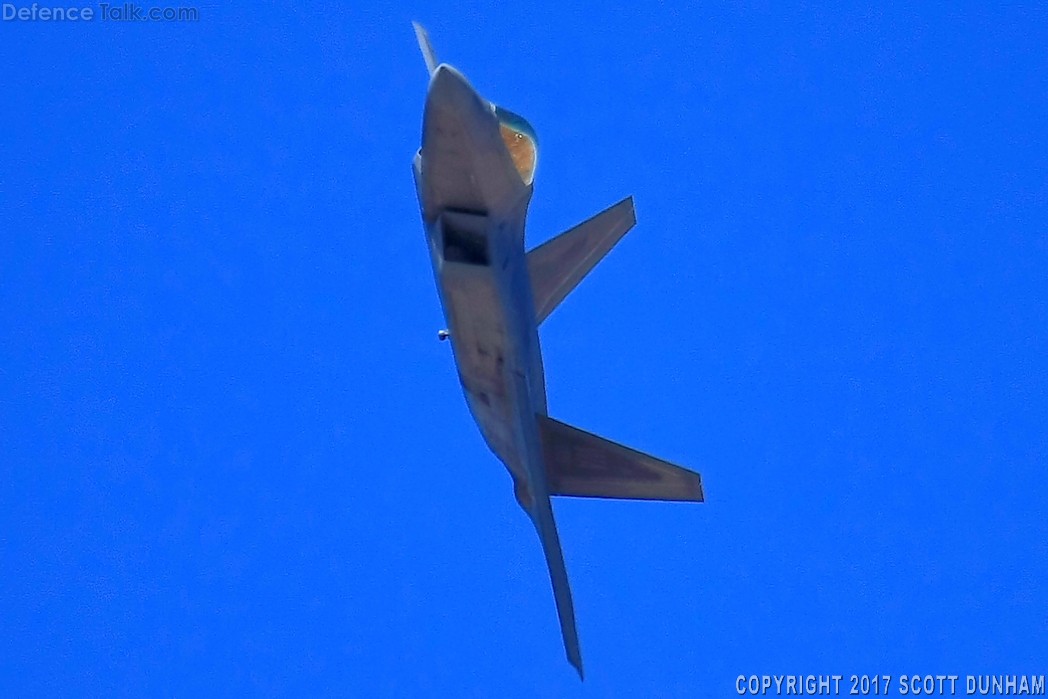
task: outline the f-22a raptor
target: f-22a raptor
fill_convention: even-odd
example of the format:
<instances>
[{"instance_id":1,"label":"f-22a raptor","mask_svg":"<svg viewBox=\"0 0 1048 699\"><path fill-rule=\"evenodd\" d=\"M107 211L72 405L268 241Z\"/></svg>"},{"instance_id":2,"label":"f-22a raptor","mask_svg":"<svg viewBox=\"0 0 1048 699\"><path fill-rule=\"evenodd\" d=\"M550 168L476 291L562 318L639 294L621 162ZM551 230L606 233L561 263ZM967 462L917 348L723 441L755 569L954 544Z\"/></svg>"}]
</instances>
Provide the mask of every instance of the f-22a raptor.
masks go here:
<instances>
[{"instance_id":1,"label":"f-22a raptor","mask_svg":"<svg viewBox=\"0 0 1048 699\"><path fill-rule=\"evenodd\" d=\"M550 501L551 496L565 496L702 502L703 492L699 474L585 432L548 416L538 327L636 222L632 197L620 202L527 253L524 247L525 218L532 194L538 147L533 129L522 117L481 97L455 68L437 61L425 30L416 23L415 30L430 76L423 120L422 143L413 167L420 208L447 327L439 336L450 339L466 401L488 446L510 471L518 504L532 520L541 541L549 571L567 657L582 678L583 668L569 583Z\"/></svg>"}]
</instances>

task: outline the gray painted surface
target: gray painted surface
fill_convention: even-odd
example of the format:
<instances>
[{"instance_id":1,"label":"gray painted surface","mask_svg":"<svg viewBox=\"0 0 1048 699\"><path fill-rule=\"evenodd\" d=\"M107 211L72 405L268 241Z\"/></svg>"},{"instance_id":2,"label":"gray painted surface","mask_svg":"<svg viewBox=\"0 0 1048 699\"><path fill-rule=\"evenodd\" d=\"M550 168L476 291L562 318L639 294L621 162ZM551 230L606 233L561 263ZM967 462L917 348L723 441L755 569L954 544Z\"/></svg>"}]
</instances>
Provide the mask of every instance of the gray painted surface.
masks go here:
<instances>
[{"instance_id":1,"label":"gray painted surface","mask_svg":"<svg viewBox=\"0 0 1048 699\"><path fill-rule=\"evenodd\" d=\"M486 443L512 474L516 498L536 528L547 561L567 657L582 677L583 671L571 593L550 500L551 493L571 496L702 501L702 486L697 474L548 418L538 324L634 224L632 200L627 199L526 255L524 247L525 218L534 187L521 176L500 130L500 110L479 96L457 70L437 61L423 29L415 27L431 77L424 111L422 147L414 161L415 180L434 272L465 397Z\"/></svg>"}]
</instances>

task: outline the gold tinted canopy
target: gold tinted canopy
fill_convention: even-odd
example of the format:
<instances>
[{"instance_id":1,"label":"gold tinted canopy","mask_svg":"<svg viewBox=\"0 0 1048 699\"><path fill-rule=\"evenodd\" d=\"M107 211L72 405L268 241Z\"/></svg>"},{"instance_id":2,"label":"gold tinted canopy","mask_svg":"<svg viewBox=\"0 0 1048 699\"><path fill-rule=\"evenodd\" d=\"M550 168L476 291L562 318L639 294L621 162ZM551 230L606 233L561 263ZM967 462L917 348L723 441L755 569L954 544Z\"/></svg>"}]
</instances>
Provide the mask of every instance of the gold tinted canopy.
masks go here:
<instances>
[{"instance_id":1,"label":"gold tinted canopy","mask_svg":"<svg viewBox=\"0 0 1048 699\"><path fill-rule=\"evenodd\" d=\"M525 185L529 185L533 182L537 163L537 141L533 129L523 117L503 108L496 106L495 111L500 127L500 133L517 171Z\"/></svg>"}]
</instances>

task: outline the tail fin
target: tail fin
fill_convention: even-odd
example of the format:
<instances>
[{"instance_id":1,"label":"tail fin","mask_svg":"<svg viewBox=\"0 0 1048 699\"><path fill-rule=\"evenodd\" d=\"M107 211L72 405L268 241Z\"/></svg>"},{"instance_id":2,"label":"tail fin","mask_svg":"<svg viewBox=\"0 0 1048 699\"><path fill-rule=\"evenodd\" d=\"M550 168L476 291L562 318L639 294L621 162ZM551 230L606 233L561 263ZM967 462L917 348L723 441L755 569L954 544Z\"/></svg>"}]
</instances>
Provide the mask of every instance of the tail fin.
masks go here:
<instances>
[{"instance_id":1,"label":"tail fin","mask_svg":"<svg viewBox=\"0 0 1048 699\"><path fill-rule=\"evenodd\" d=\"M417 22L412 22L418 43L426 64L428 72L431 76L436 70L438 63L435 52L432 46L427 32L423 26Z\"/></svg>"},{"instance_id":2,"label":"tail fin","mask_svg":"<svg viewBox=\"0 0 1048 699\"><path fill-rule=\"evenodd\" d=\"M553 516L552 507L548 496L544 496L529 513L539 535L551 580L566 655L569 662L578 672L581 681L584 677L583 664L577 630L571 590L558 534Z\"/></svg>"},{"instance_id":3,"label":"tail fin","mask_svg":"<svg viewBox=\"0 0 1048 699\"><path fill-rule=\"evenodd\" d=\"M636 222L632 197L628 197L584 222L548 241L526 254L533 290L537 320L540 324L630 229Z\"/></svg>"},{"instance_id":4,"label":"tail fin","mask_svg":"<svg viewBox=\"0 0 1048 699\"><path fill-rule=\"evenodd\" d=\"M549 417L537 416L550 495L589 497L702 502L704 498L701 479L699 474L570 426Z\"/></svg>"}]
</instances>

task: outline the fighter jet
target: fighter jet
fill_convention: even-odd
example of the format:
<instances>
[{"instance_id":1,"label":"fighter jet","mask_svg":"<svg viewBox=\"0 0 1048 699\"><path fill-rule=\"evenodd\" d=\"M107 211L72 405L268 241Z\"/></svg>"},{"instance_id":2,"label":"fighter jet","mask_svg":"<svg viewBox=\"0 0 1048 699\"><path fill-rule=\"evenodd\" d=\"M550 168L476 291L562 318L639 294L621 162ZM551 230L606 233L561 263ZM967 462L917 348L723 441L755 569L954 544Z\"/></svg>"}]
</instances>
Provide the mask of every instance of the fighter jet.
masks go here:
<instances>
[{"instance_id":1,"label":"fighter jet","mask_svg":"<svg viewBox=\"0 0 1048 699\"><path fill-rule=\"evenodd\" d=\"M570 588L550 498L560 496L703 502L702 481L697 473L615 443L549 417L538 327L637 221L631 196L532 250L525 252L525 219L533 191L538 152L535 132L524 118L481 97L458 70L437 60L425 29L413 23L430 78L423 116L422 143L413 163L415 183L436 281L447 325L439 334L441 340L450 338L459 378L470 410L490 450L508 467L516 499L536 527L549 571L567 658L583 678L583 668Z\"/></svg>"}]
</instances>

